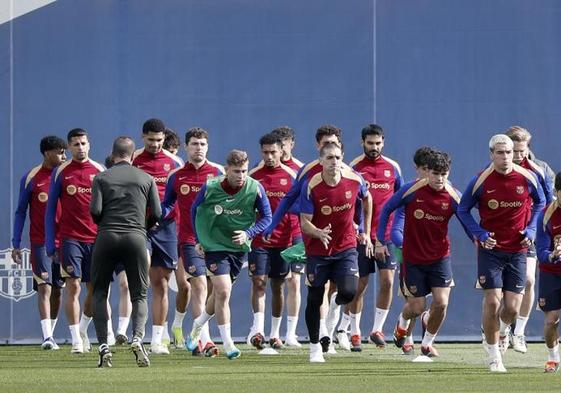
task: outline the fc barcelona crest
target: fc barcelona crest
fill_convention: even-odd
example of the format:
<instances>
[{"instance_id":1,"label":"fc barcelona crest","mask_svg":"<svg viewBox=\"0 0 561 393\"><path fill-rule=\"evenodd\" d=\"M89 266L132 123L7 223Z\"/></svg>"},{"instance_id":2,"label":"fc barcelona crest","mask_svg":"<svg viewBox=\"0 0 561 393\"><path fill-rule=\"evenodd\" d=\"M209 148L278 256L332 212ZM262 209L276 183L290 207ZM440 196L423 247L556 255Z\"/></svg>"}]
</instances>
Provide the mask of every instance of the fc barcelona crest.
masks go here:
<instances>
[{"instance_id":1,"label":"fc barcelona crest","mask_svg":"<svg viewBox=\"0 0 561 393\"><path fill-rule=\"evenodd\" d=\"M167 163L163 165L163 169L167 172L169 172L171 168L171 165L168 163Z\"/></svg>"},{"instance_id":2,"label":"fc barcelona crest","mask_svg":"<svg viewBox=\"0 0 561 393\"><path fill-rule=\"evenodd\" d=\"M517 186L516 189L516 193L519 194L523 194L524 192L524 187L522 186Z\"/></svg>"},{"instance_id":3,"label":"fc barcelona crest","mask_svg":"<svg viewBox=\"0 0 561 393\"><path fill-rule=\"evenodd\" d=\"M16 264L12 259L11 255L12 249L0 250L0 296L17 302L30 297L34 295L33 286L33 276L30 258L30 250L26 249L22 249L22 264Z\"/></svg>"},{"instance_id":4,"label":"fc barcelona crest","mask_svg":"<svg viewBox=\"0 0 561 393\"><path fill-rule=\"evenodd\" d=\"M384 176L389 178L390 176L391 178L391 174L390 170L386 169L385 171L384 169Z\"/></svg>"},{"instance_id":5,"label":"fc barcelona crest","mask_svg":"<svg viewBox=\"0 0 561 393\"><path fill-rule=\"evenodd\" d=\"M447 202L442 202L441 206L442 210L448 210L449 206L449 203Z\"/></svg>"},{"instance_id":6,"label":"fc barcelona crest","mask_svg":"<svg viewBox=\"0 0 561 393\"><path fill-rule=\"evenodd\" d=\"M284 178L280 179L280 183L283 187L284 186L288 184L288 179Z\"/></svg>"}]
</instances>

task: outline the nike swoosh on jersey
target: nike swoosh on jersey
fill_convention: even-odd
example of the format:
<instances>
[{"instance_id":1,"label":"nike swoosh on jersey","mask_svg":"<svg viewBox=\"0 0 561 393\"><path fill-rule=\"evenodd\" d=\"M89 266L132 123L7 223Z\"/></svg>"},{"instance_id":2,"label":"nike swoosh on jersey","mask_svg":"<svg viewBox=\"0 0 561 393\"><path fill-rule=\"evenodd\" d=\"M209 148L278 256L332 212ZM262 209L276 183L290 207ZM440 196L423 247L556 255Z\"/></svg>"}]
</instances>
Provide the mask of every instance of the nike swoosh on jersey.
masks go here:
<instances>
[{"instance_id":1,"label":"nike swoosh on jersey","mask_svg":"<svg viewBox=\"0 0 561 393\"><path fill-rule=\"evenodd\" d=\"M425 201L421 199L416 199L416 202L418 203L422 203Z\"/></svg>"},{"instance_id":2,"label":"nike swoosh on jersey","mask_svg":"<svg viewBox=\"0 0 561 393\"><path fill-rule=\"evenodd\" d=\"M45 185L47 183L41 183L37 185L37 187L41 187Z\"/></svg>"},{"instance_id":3,"label":"nike swoosh on jersey","mask_svg":"<svg viewBox=\"0 0 561 393\"><path fill-rule=\"evenodd\" d=\"M65 180L67 180L73 178L73 176L65 176Z\"/></svg>"},{"instance_id":4,"label":"nike swoosh on jersey","mask_svg":"<svg viewBox=\"0 0 561 393\"><path fill-rule=\"evenodd\" d=\"M559 228L560 226L561 228L561 224L559 225L551 227L554 229L554 230Z\"/></svg>"},{"instance_id":5,"label":"nike swoosh on jersey","mask_svg":"<svg viewBox=\"0 0 561 393\"><path fill-rule=\"evenodd\" d=\"M188 177L184 176L179 178L180 181L185 179Z\"/></svg>"},{"instance_id":6,"label":"nike swoosh on jersey","mask_svg":"<svg viewBox=\"0 0 561 393\"><path fill-rule=\"evenodd\" d=\"M234 201L236 199L226 199L225 202L229 203Z\"/></svg>"},{"instance_id":7,"label":"nike swoosh on jersey","mask_svg":"<svg viewBox=\"0 0 561 393\"><path fill-rule=\"evenodd\" d=\"M492 189L494 190L487 190L488 195L489 194L492 193L496 191L496 189Z\"/></svg>"},{"instance_id":8,"label":"nike swoosh on jersey","mask_svg":"<svg viewBox=\"0 0 561 393\"><path fill-rule=\"evenodd\" d=\"M320 203L326 201L327 199L328 198L323 198L319 200Z\"/></svg>"}]
</instances>

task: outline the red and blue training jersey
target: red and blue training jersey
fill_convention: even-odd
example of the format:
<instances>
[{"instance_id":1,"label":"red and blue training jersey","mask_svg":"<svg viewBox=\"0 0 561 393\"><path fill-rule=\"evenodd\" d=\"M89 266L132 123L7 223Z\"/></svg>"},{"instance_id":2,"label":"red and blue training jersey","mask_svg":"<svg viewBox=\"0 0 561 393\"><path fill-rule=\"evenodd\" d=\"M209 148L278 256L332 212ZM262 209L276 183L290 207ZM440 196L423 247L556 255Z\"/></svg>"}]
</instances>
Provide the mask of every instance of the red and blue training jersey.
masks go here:
<instances>
[{"instance_id":1,"label":"red and blue training jersey","mask_svg":"<svg viewBox=\"0 0 561 393\"><path fill-rule=\"evenodd\" d=\"M536 245L537 256L539 261L539 266L540 270L557 275L561 275L561 261L550 261L549 256L553 249L555 241L559 242L561 238L561 209L559 205L559 201L553 201L539 214L537 226Z\"/></svg>"}]
</instances>

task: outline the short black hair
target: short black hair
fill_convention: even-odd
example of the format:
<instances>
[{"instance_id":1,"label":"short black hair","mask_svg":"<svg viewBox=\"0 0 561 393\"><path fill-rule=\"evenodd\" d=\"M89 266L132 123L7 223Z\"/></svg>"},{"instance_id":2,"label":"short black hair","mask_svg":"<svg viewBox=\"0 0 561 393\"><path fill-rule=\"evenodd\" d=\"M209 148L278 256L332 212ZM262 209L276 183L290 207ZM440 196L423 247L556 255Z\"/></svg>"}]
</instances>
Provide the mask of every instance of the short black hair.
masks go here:
<instances>
[{"instance_id":1,"label":"short black hair","mask_svg":"<svg viewBox=\"0 0 561 393\"><path fill-rule=\"evenodd\" d=\"M191 138L202 139L207 139L208 142L208 131L200 127L193 127L188 130L187 131L185 135L185 144L188 145L190 141Z\"/></svg>"},{"instance_id":2,"label":"short black hair","mask_svg":"<svg viewBox=\"0 0 561 393\"><path fill-rule=\"evenodd\" d=\"M270 145L275 144L279 145L279 148L282 144L282 141L277 134L276 134L272 132L262 136L259 141L260 146L263 147L263 145Z\"/></svg>"},{"instance_id":3,"label":"short black hair","mask_svg":"<svg viewBox=\"0 0 561 393\"><path fill-rule=\"evenodd\" d=\"M105 159L104 164L107 169L111 168L114 164L114 159L112 155L108 155Z\"/></svg>"},{"instance_id":4,"label":"short black hair","mask_svg":"<svg viewBox=\"0 0 561 393\"><path fill-rule=\"evenodd\" d=\"M49 135L42 138L40 142L40 151L43 156L45 152L46 152L50 150L57 149L67 149L67 143L62 139L56 136Z\"/></svg>"},{"instance_id":5,"label":"short black hair","mask_svg":"<svg viewBox=\"0 0 561 393\"><path fill-rule=\"evenodd\" d=\"M295 135L294 131L291 127L287 126L279 126L271 131L271 133L277 135L281 140L288 139L292 140L293 142L295 139Z\"/></svg>"},{"instance_id":6,"label":"short black hair","mask_svg":"<svg viewBox=\"0 0 561 393\"><path fill-rule=\"evenodd\" d=\"M154 133L165 133L166 128L165 125L162 120L156 118L152 118L145 121L142 128L142 132L143 134Z\"/></svg>"},{"instance_id":7,"label":"short black hair","mask_svg":"<svg viewBox=\"0 0 561 393\"><path fill-rule=\"evenodd\" d=\"M451 159L449 155L445 152L439 151L433 151L428 157L428 161L427 165L429 170L438 172L442 173L443 172L449 172L451 165Z\"/></svg>"},{"instance_id":8,"label":"short black hair","mask_svg":"<svg viewBox=\"0 0 561 393\"><path fill-rule=\"evenodd\" d=\"M135 144L131 137L125 136L120 136L115 139L113 144L111 156L114 158L123 158L132 157L135 150Z\"/></svg>"},{"instance_id":9,"label":"short black hair","mask_svg":"<svg viewBox=\"0 0 561 393\"><path fill-rule=\"evenodd\" d=\"M430 155L434 150L430 147L426 146L423 146L416 150L416 151L414 155L413 160L416 166L416 167L420 167L427 166L428 164L428 159Z\"/></svg>"},{"instance_id":10,"label":"short black hair","mask_svg":"<svg viewBox=\"0 0 561 393\"><path fill-rule=\"evenodd\" d=\"M555 177L554 186L556 191L561 191L561 172L558 172Z\"/></svg>"},{"instance_id":11,"label":"short black hair","mask_svg":"<svg viewBox=\"0 0 561 393\"><path fill-rule=\"evenodd\" d=\"M172 148L177 149L179 148L181 144L180 139L178 135L174 130L167 128L166 127L164 134L165 134L165 138L163 144L163 149L169 151L171 147Z\"/></svg>"},{"instance_id":12,"label":"short black hair","mask_svg":"<svg viewBox=\"0 0 561 393\"><path fill-rule=\"evenodd\" d=\"M383 129L379 125L373 124L369 124L369 125L363 128L361 132L361 136L363 141L365 141L366 137L370 135L374 135L382 137L383 140L384 138L384 133Z\"/></svg>"},{"instance_id":13,"label":"short black hair","mask_svg":"<svg viewBox=\"0 0 561 393\"><path fill-rule=\"evenodd\" d=\"M75 128L71 130L70 130L67 135L67 140L69 144L71 140L71 139L75 137L88 136L87 131L81 128Z\"/></svg>"},{"instance_id":14,"label":"short black hair","mask_svg":"<svg viewBox=\"0 0 561 393\"><path fill-rule=\"evenodd\" d=\"M316 142L319 143L324 136L328 136L335 135L340 143L341 141L341 134L342 132L340 128L334 125L328 124L326 124L321 126L317 129L315 139L316 137Z\"/></svg>"}]
</instances>

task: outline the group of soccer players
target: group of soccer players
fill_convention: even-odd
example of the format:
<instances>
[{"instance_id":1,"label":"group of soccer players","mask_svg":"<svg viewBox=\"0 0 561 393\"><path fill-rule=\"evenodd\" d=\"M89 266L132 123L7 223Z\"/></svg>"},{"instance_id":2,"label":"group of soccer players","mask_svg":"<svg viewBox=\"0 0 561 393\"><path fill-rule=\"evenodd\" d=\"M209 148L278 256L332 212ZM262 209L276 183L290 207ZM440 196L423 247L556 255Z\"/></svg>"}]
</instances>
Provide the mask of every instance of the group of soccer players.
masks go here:
<instances>
[{"instance_id":1,"label":"group of soccer players","mask_svg":"<svg viewBox=\"0 0 561 393\"><path fill-rule=\"evenodd\" d=\"M420 352L427 357L439 356L433 342L444 321L453 280L447 223L456 214L477 254L477 286L483 289L482 328L490 372L506 372L502 357L509 346L522 353L527 352L524 331L533 304L537 257L540 273L538 305L547 315L544 330L549 355L544 371L553 373L559 369L558 323L561 306L561 193L561 174L554 175L548 165L534 158L529 149L530 133L517 125L489 139L491 164L473 178L462 195L448 180L452 160L447 153L423 146L413 156L418 178L405 184L398 163L382 155L385 139L383 128L371 123L360 132L364 154L344 164L340 129L330 124L319 127L315 134L319 158L305 165L292 156L294 133L289 127L279 127L260 138L261 162L250 170L247 153L232 149L223 166L207 160L209 133L200 127L191 128L185 133L186 164L177 156L179 137L158 119L148 119L142 127L143 148L134 153L133 165L154 177L162 206L162 218L147 234L152 294L151 354L169 354L168 311L168 290L173 273L178 286L172 332L174 346L192 351L194 355L213 357L220 353L210 336L208 324L215 316L226 356L232 360L242 355L231 338L229 303L232 287L246 261L252 285L251 304L254 320L246 341L257 349L301 346L295 333L299 315L301 275L305 275L308 288L305 315L310 341L310 362L325 362L324 353L336 353L334 340L342 350L362 351L360 323L364 295L371 274L378 271L379 286L374 321L368 340L381 349L386 346L383 328L391 305L395 272L399 268L399 286L405 302L394 327L393 342L406 354L415 353L412 332L418 316L423 328ZM91 351L87 330L92 317L91 257L97 229L89 213L92 180L106 168L90 159L87 131L73 128L65 141L52 135L41 140L42 163L23 175L13 231L13 260L21 262L21 237L28 207L30 220L31 259L45 349L58 349L53 334L64 288L64 307L72 338L72 354ZM108 345L125 344L131 308L123 266L115 267L120 289L119 325L116 336L108 319ZM267 282L271 288L271 328L267 342L264 327ZM183 333L183 321L189 302L194 324L185 340ZM285 302L288 316L284 344L280 330ZM82 281L87 291L81 311L79 299ZM470 212L475 206L479 211L479 224ZM65 159L66 148L73 157Z\"/></svg>"}]
</instances>

